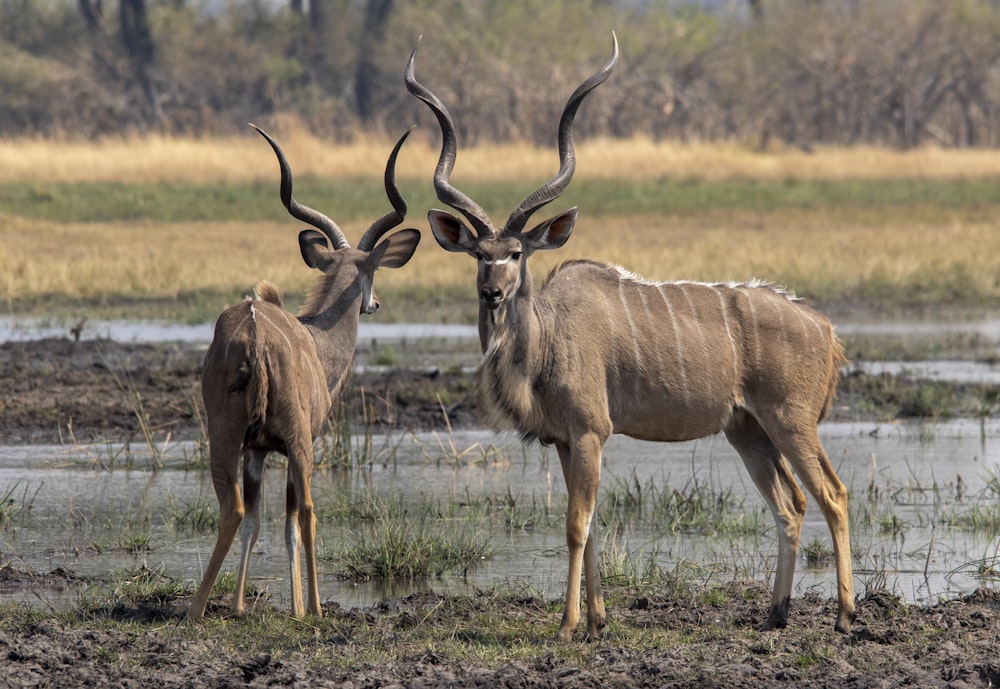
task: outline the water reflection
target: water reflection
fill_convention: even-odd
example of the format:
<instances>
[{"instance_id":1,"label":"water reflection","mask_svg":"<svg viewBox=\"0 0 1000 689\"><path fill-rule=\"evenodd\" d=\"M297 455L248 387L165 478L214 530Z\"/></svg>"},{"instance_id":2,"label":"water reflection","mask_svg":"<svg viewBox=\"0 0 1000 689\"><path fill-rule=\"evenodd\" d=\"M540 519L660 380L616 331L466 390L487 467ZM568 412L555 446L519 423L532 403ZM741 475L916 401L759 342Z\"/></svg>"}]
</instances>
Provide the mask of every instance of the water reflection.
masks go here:
<instances>
[{"instance_id":1,"label":"water reflection","mask_svg":"<svg viewBox=\"0 0 1000 689\"><path fill-rule=\"evenodd\" d=\"M109 320L87 322L81 333L81 340L105 339L126 343L144 342L149 343L176 342L207 345L212 339L214 327L212 323L196 324L150 321L121 321ZM362 320L359 327L359 342L374 339L388 341L417 340L431 338L464 339L472 340L478 338L476 327L471 325L435 324L385 323ZM0 342L13 341L29 341L50 338L68 338L75 323L56 319L21 318L0 317Z\"/></svg>"},{"instance_id":2,"label":"water reflection","mask_svg":"<svg viewBox=\"0 0 1000 689\"><path fill-rule=\"evenodd\" d=\"M838 335L894 336L939 336L954 333L975 334L989 340L1000 340L1000 318L985 318L974 320L947 321L933 320L889 320L855 321L837 319L836 324ZM100 320L87 322L82 331L82 339L111 339L123 342L166 342L209 343L212 337L213 323L188 325L169 322L147 321ZM359 339L371 338L398 339L441 338L478 338L476 326L467 324L427 324L387 323L364 318L360 325ZM0 316L0 341L23 341L55 337L68 337L75 321L29 317Z\"/></svg>"},{"instance_id":3,"label":"water reflection","mask_svg":"<svg viewBox=\"0 0 1000 689\"><path fill-rule=\"evenodd\" d=\"M496 553L464 578L452 577L412 583L343 581L333 560L321 562L321 596L347 607L369 605L386 597L429 588L460 593L496 586L529 586L546 598L562 596L566 569L563 520L566 493L553 451L523 447L514 439L476 431L443 436L431 433L377 439L372 462L364 469L322 469L315 473L313 489L320 518L317 546L322 553L334 554L365 534L369 524L332 518L334 510L371 496L397 501L432 526L467 522L487 535ZM861 596L867 587L888 588L912 601L931 601L976 589L980 561L990 565L1000 548L995 529L972 529L961 525L978 511L988 512L996 504L1000 461L1000 424L959 421L935 424L823 424L820 432L831 459L851 491L852 541L857 589ZM208 472L181 467L193 448L175 444L171 468L156 472L140 468L104 470L100 455L117 451L114 447L75 448L40 446L0 448L0 494L12 505L0 531L1 559L16 568L44 572L64 567L86 577L142 563L162 567L169 576L197 583L214 544L214 532L181 526L192 512L218 510ZM630 524L604 514L603 550L627 553L636 562L652 561L669 570L684 562L701 567L719 582L743 575L770 580L776 547L774 527L734 451L720 435L688 443L656 444L616 436L607 444L602 477L602 497L624 485L648 485L685 491L694 479L717 493L731 492L742 518L759 520L764 533L717 535L676 532L649 520ZM287 567L283 536L283 467L270 467L265 480L260 538L251 564L252 582L285 603ZM831 564L808 568L801 558L795 582L797 596L810 589L833 597L836 576ZM825 522L810 500L801 543L830 542ZM148 551L126 552L134 537L148 538ZM239 554L234 547L223 569L235 569Z\"/></svg>"},{"instance_id":4,"label":"water reflection","mask_svg":"<svg viewBox=\"0 0 1000 689\"><path fill-rule=\"evenodd\" d=\"M896 376L905 374L913 378L960 383L973 383L993 385L1000 385L1000 365L986 362L966 361L933 360L916 362L912 361L861 361L851 366L871 375L886 374Z\"/></svg>"}]
</instances>

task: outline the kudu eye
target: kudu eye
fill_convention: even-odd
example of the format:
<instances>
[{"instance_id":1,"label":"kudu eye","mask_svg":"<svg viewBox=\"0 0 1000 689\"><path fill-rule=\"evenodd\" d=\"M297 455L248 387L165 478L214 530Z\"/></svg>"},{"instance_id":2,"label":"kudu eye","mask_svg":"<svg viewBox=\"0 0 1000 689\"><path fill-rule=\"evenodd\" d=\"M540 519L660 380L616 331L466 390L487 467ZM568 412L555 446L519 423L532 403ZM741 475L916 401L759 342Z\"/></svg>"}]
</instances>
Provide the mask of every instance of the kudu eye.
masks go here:
<instances>
[{"instance_id":1,"label":"kudu eye","mask_svg":"<svg viewBox=\"0 0 1000 689\"><path fill-rule=\"evenodd\" d=\"M522 252L518 251L516 251L511 254L511 258L516 261L520 261L522 254Z\"/></svg>"}]
</instances>

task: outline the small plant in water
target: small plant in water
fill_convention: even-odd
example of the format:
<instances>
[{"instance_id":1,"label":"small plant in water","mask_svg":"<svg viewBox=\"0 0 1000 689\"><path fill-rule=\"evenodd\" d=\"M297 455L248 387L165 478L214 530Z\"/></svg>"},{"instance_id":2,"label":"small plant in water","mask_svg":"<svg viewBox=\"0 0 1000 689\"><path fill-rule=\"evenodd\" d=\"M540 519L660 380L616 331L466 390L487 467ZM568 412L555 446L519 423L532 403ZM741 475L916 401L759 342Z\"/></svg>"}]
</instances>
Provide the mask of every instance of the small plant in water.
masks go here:
<instances>
[{"instance_id":1,"label":"small plant in water","mask_svg":"<svg viewBox=\"0 0 1000 689\"><path fill-rule=\"evenodd\" d=\"M196 501L175 499L172 495L168 497L169 523L176 529L182 529L197 532L209 532L214 531L218 524L218 512L215 506L207 500L200 498Z\"/></svg>"},{"instance_id":2,"label":"small plant in water","mask_svg":"<svg viewBox=\"0 0 1000 689\"><path fill-rule=\"evenodd\" d=\"M374 365L386 367L393 367L398 365L399 361L399 357L395 349L391 347L379 347L376 351L373 357L372 362Z\"/></svg>"},{"instance_id":3,"label":"small plant in water","mask_svg":"<svg viewBox=\"0 0 1000 689\"><path fill-rule=\"evenodd\" d=\"M185 449L183 455L183 466L187 469L208 468L210 457L207 427L203 406L200 400L192 398L189 403L199 428L199 433L194 442L194 448L190 455Z\"/></svg>"},{"instance_id":4,"label":"small plant in water","mask_svg":"<svg viewBox=\"0 0 1000 689\"><path fill-rule=\"evenodd\" d=\"M0 528L6 529L14 526L16 522L23 524L25 518L31 511L34 500L42 486L40 484L29 498L27 482L25 483L20 500L15 496L22 482L18 481L8 487L0 497Z\"/></svg>"},{"instance_id":5,"label":"small plant in water","mask_svg":"<svg viewBox=\"0 0 1000 689\"><path fill-rule=\"evenodd\" d=\"M760 534L766 529L763 509L749 510L744 508L744 498L736 495L732 488L722 488L693 475L682 488L672 488L665 482L660 483L653 478L641 483L634 470L628 479L619 479L603 491L598 509L603 521L610 523L615 518L624 523L646 524L675 533L734 534Z\"/></svg>"},{"instance_id":6,"label":"small plant in water","mask_svg":"<svg viewBox=\"0 0 1000 689\"><path fill-rule=\"evenodd\" d=\"M164 461L170 442L170 432L166 433L160 445L153 423L145 409L141 395L132 380L127 363L122 361L112 362L105 359L104 363L112 374L118 386L128 398L140 429L141 434L147 450L152 470L161 470L164 466ZM130 450L126 450L127 467L131 467L133 457ZM126 448L130 447L127 442Z\"/></svg>"},{"instance_id":7,"label":"small plant in water","mask_svg":"<svg viewBox=\"0 0 1000 689\"><path fill-rule=\"evenodd\" d=\"M676 561L674 571L669 571L658 562L666 556L655 546L644 552L632 553L626 541L619 541L618 537L610 537L601 547L599 563L602 581L607 586L621 587L678 597L688 595L693 587L693 575L696 569L688 567L689 563Z\"/></svg>"},{"instance_id":8,"label":"small plant in water","mask_svg":"<svg viewBox=\"0 0 1000 689\"><path fill-rule=\"evenodd\" d=\"M950 527L963 529L988 535L993 535L1000 531L1000 505L991 501L984 504L975 504L965 511L949 515L942 516L941 521Z\"/></svg>"},{"instance_id":9,"label":"small plant in water","mask_svg":"<svg viewBox=\"0 0 1000 689\"><path fill-rule=\"evenodd\" d=\"M102 582L89 587L80 596L80 612L103 615L108 611L124 605L134 605L138 604L162 606L168 605L185 593L183 584L165 574L162 565L156 568L151 568L145 562L136 569L113 570L104 577Z\"/></svg>"},{"instance_id":10,"label":"small plant in water","mask_svg":"<svg viewBox=\"0 0 1000 689\"><path fill-rule=\"evenodd\" d=\"M352 451L352 443L353 435L350 422L347 420L346 403L340 402L335 404L325 423L325 428L315 445L315 461L317 465L326 466L352 466L354 458Z\"/></svg>"},{"instance_id":11,"label":"small plant in water","mask_svg":"<svg viewBox=\"0 0 1000 689\"><path fill-rule=\"evenodd\" d=\"M98 552L108 552L117 551L133 553L152 551L152 537L150 531L135 531L130 529L120 533L119 535L108 540L99 542L95 541L90 544L90 548Z\"/></svg>"},{"instance_id":12,"label":"small plant in water","mask_svg":"<svg viewBox=\"0 0 1000 689\"><path fill-rule=\"evenodd\" d=\"M436 448L429 443L424 443L416 434L411 435L414 442L428 459L433 459L437 464L446 463L451 464L479 462L485 464L491 460L501 462L505 461L502 453L493 445L485 446L478 442L462 447L457 441L451 425L447 408L438 395L437 399L446 427L446 432L443 438L436 431L432 434L436 443Z\"/></svg>"},{"instance_id":13,"label":"small plant in water","mask_svg":"<svg viewBox=\"0 0 1000 689\"><path fill-rule=\"evenodd\" d=\"M937 428L936 418L932 418L932 419L921 422L919 426L919 440L921 444L930 444L935 441Z\"/></svg>"},{"instance_id":14,"label":"small plant in water","mask_svg":"<svg viewBox=\"0 0 1000 689\"><path fill-rule=\"evenodd\" d=\"M826 567L832 564L833 560L833 551L831 546L824 540L814 537L811 541L800 547L800 553L805 560L808 567L817 568Z\"/></svg>"},{"instance_id":15,"label":"small plant in water","mask_svg":"<svg viewBox=\"0 0 1000 689\"><path fill-rule=\"evenodd\" d=\"M905 531L908 527L907 523L894 514L888 514L880 517L876 520L879 530L883 533L889 534L897 536Z\"/></svg>"},{"instance_id":16,"label":"small plant in water","mask_svg":"<svg viewBox=\"0 0 1000 689\"><path fill-rule=\"evenodd\" d=\"M435 532L421 523L415 524L404 514L402 519L380 519L373 524L371 529L358 533L353 543L335 556L321 555L325 559L333 559L339 564L345 577L352 579L437 577L449 574L463 575L492 553L488 538L467 529L448 533Z\"/></svg>"}]
</instances>

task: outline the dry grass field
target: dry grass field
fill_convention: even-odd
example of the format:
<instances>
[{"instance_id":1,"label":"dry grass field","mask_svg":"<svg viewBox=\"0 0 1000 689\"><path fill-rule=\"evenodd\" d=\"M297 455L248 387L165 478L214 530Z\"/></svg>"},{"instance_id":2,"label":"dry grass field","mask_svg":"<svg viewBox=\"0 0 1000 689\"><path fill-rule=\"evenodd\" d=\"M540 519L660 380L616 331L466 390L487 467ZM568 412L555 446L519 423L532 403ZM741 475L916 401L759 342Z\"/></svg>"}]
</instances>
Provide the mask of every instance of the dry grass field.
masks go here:
<instances>
[{"instance_id":1,"label":"dry grass field","mask_svg":"<svg viewBox=\"0 0 1000 689\"><path fill-rule=\"evenodd\" d=\"M755 277L776 281L830 308L984 310L1000 305L1000 236L994 219L1000 207L1000 154L992 151L925 149L906 153L872 148L756 151L732 145L599 140L579 142L577 175L564 198L536 214L539 220L572 204L582 206L574 237L561 251L534 256L532 266L539 280L559 261L583 256L619 263L652 279L740 280ZM0 210L0 289L7 312L49 314L70 318L88 315L206 320L265 277L281 285L294 306L313 282L312 273L300 262L295 236L300 224L280 214L275 159L256 135L228 139L190 140L154 137L96 142L0 141L0 200L18 198ZM402 270L380 272L377 285L386 307L379 320L407 320L417 313L428 319L471 322L475 310L473 261L441 251L430 236L424 213L435 201L430 182L438 151L424 132L417 132L400 157L397 176L411 207L406 224L424 230L424 240L413 261ZM300 183L342 191L364 186L378 202L343 208L324 206L297 186L297 198L334 216L353 241L386 205L377 190L390 141L367 139L336 146L294 129L279 136ZM555 150L505 146L462 149L453 179L501 222L515 203L556 170ZM81 222L73 217L100 209L103 185L165 187L164 197L144 200L122 217ZM203 220L161 220L171 204L190 203L168 191L177 183L192 185L207 198L236 193L229 207L221 200ZM238 220L250 194L276 212L258 220ZM62 202L56 219L38 214L38 207ZM679 202L655 198L660 191Z\"/></svg>"},{"instance_id":2,"label":"dry grass field","mask_svg":"<svg viewBox=\"0 0 1000 689\"><path fill-rule=\"evenodd\" d=\"M1000 153L984 149L957 150L929 147L907 152L865 146L853 148L818 148L809 152L793 147L761 151L734 144L657 142L642 137L629 140L602 139L577 142L578 168L574 179L623 179L662 178L717 180L735 177L770 179L813 179L962 178L1000 176ZM0 140L0 184L18 181L55 182L106 181L155 182L178 180L201 182L271 180L274 174L272 153L249 128L246 136L217 139L188 139L158 136L63 142L42 139ZM333 144L294 126L273 130L299 176L318 176L336 179L378 176L392 141L383 138L359 136L355 142ZM454 180L478 182L540 178L557 167L556 150L517 144L460 149ZM423 179L436 163L438 151L426 128L415 131L399 160L398 174L401 179Z\"/></svg>"}]
</instances>

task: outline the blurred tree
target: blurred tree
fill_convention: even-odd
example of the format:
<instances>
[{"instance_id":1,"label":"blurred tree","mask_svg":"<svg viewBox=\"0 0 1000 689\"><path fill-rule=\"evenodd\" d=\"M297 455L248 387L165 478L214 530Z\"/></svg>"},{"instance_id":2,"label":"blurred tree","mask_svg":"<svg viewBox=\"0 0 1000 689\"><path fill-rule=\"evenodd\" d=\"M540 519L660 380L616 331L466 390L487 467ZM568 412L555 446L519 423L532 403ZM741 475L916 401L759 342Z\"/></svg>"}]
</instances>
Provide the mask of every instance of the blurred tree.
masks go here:
<instances>
[{"instance_id":1,"label":"blurred tree","mask_svg":"<svg viewBox=\"0 0 1000 689\"><path fill-rule=\"evenodd\" d=\"M162 131L164 124L164 118L160 105L156 87L150 72L154 61L155 49L146 6L146 0L119 0L119 14L122 38L133 76L142 94L144 121Z\"/></svg>"},{"instance_id":2,"label":"blurred tree","mask_svg":"<svg viewBox=\"0 0 1000 689\"><path fill-rule=\"evenodd\" d=\"M714 10L732 3L682 3L671 0L589 0L584 11L572 0L261 0L216 2L173 0L0 0L0 135L98 136L112 133L157 130L198 134L243 132L247 120L297 122L326 137L351 138L361 127L395 131L430 117L400 86L401 67L422 34L418 73L449 105L464 143L519 140L551 146L563 99L607 54L610 29L616 29L622 48L622 63L599 97L588 101L576 128L581 136L647 136L692 140L730 139L757 146L836 144L1000 146L1000 2L985 0L738 0L743 13Z\"/></svg>"},{"instance_id":3,"label":"blurred tree","mask_svg":"<svg viewBox=\"0 0 1000 689\"><path fill-rule=\"evenodd\" d=\"M320 76L326 67L327 57L327 42L326 37L328 18L328 7L327 0L309 0L309 23L310 27L309 38L310 53L309 58L315 81L320 81Z\"/></svg>"},{"instance_id":4,"label":"blurred tree","mask_svg":"<svg viewBox=\"0 0 1000 689\"><path fill-rule=\"evenodd\" d=\"M104 77L118 80L119 76L114 57L114 50L104 21L102 0L78 0L78 5L86 27L91 38L91 53L97 68L102 72Z\"/></svg>"},{"instance_id":5,"label":"blurred tree","mask_svg":"<svg viewBox=\"0 0 1000 689\"><path fill-rule=\"evenodd\" d=\"M360 38L360 48L355 76L354 85L357 115L362 122L374 120L375 112L374 91L378 70L376 59L377 50L384 40L385 31L393 5L393 0L368 0L365 4L364 22Z\"/></svg>"},{"instance_id":6,"label":"blurred tree","mask_svg":"<svg viewBox=\"0 0 1000 689\"><path fill-rule=\"evenodd\" d=\"M156 88L151 73L155 51L145 0L120 0L118 17L121 42L121 51L116 45L108 31L104 18L103 0L78 0L78 6L91 40L91 52L99 78L117 85L125 96L132 102L136 103L141 116L136 123L144 129L153 128L160 130L164 129L164 118ZM122 50L128 70L123 70L120 66Z\"/></svg>"}]
</instances>

